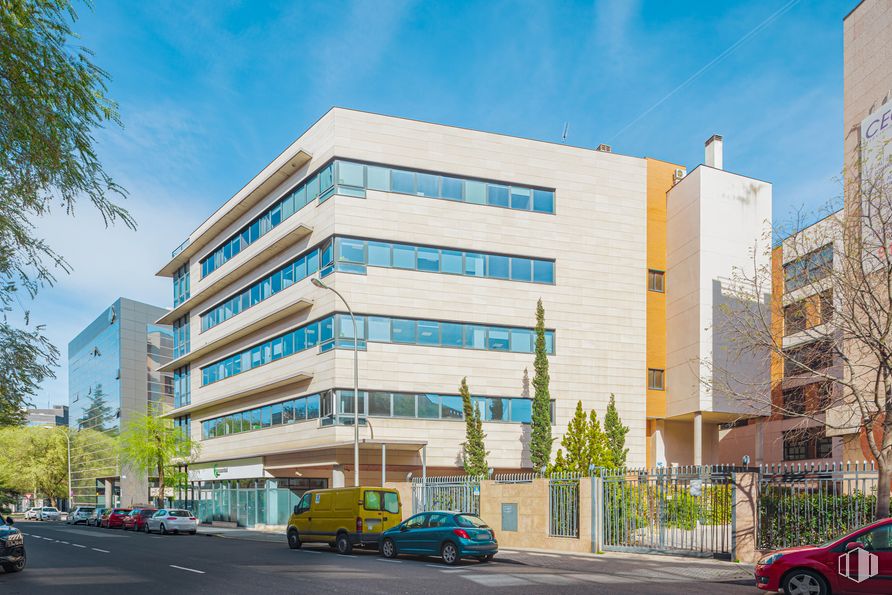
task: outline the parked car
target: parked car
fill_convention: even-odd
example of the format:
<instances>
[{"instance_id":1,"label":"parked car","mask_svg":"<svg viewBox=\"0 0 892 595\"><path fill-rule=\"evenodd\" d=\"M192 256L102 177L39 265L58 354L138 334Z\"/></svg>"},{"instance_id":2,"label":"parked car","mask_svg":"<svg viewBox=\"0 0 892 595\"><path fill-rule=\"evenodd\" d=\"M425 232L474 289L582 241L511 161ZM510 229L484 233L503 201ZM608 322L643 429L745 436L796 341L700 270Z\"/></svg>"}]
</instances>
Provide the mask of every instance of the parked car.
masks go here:
<instances>
[{"instance_id":1,"label":"parked car","mask_svg":"<svg viewBox=\"0 0 892 595\"><path fill-rule=\"evenodd\" d=\"M55 507L43 507L38 511L37 516L38 520L43 521L56 521L61 520L61 512Z\"/></svg>"},{"instance_id":2,"label":"parked car","mask_svg":"<svg viewBox=\"0 0 892 595\"><path fill-rule=\"evenodd\" d=\"M415 515L395 527L385 531L381 537L380 551L386 558L393 558L402 553L440 556L447 565L454 565L462 558L474 558L482 562L489 562L498 551L498 545L494 530L477 516L469 513L463 513L432 511Z\"/></svg>"},{"instance_id":3,"label":"parked car","mask_svg":"<svg viewBox=\"0 0 892 595\"><path fill-rule=\"evenodd\" d=\"M67 524L77 524L82 523L86 524L93 513L96 507L78 506L74 511L70 513L67 520Z\"/></svg>"},{"instance_id":4,"label":"parked car","mask_svg":"<svg viewBox=\"0 0 892 595\"><path fill-rule=\"evenodd\" d=\"M132 510L128 508L115 508L107 511L103 516L100 522L100 527L109 528L123 528L123 520Z\"/></svg>"},{"instance_id":5,"label":"parked car","mask_svg":"<svg viewBox=\"0 0 892 595\"><path fill-rule=\"evenodd\" d=\"M86 522L86 526L93 526L97 527L101 525L100 524L102 517L109 509L102 507L96 507L92 513L89 516Z\"/></svg>"},{"instance_id":6,"label":"parked car","mask_svg":"<svg viewBox=\"0 0 892 595\"><path fill-rule=\"evenodd\" d=\"M297 549L307 542L330 543L340 554L349 554L354 546L370 546L377 547L381 533L399 523L402 518L399 494L396 490L374 487L353 487L316 490L306 492L289 518L286 535L290 549Z\"/></svg>"},{"instance_id":7,"label":"parked car","mask_svg":"<svg viewBox=\"0 0 892 595\"><path fill-rule=\"evenodd\" d=\"M42 507L32 507L25 512L24 517L25 520L35 520L38 518L38 514Z\"/></svg>"},{"instance_id":8,"label":"parked car","mask_svg":"<svg viewBox=\"0 0 892 595\"><path fill-rule=\"evenodd\" d=\"M146 520L157 512L157 509L153 508L134 508L123 520L123 529L139 531L143 530L146 524Z\"/></svg>"},{"instance_id":9,"label":"parked car","mask_svg":"<svg viewBox=\"0 0 892 595\"><path fill-rule=\"evenodd\" d=\"M24 569L26 564L26 554L23 534L18 529L13 527L13 521L12 517L7 517L5 522L0 518L0 565L7 573L18 572Z\"/></svg>"},{"instance_id":10,"label":"parked car","mask_svg":"<svg viewBox=\"0 0 892 595\"><path fill-rule=\"evenodd\" d=\"M802 546L783 549L769 553L758 561L755 571L756 584L759 589L767 591L778 591L782 589L788 595L822 595L848 593L889 593L892 586L892 519L885 519L864 526L842 537L818 546ZM876 565L872 568L872 557L876 557Z\"/></svg>"},{"instance_id":11,"label":"parked car","mask_svg":"<svg viewBox=\"0 0 892 595\"><path fill-rule=\"evenodd\" d=\"M180 509L160 509L151 516L147 518L144 527L145 533L150 533L157 530L163 534L174 533L188 533L195 535L197 531L198 521L191 511Z\"/></svg>"}]
</instances>

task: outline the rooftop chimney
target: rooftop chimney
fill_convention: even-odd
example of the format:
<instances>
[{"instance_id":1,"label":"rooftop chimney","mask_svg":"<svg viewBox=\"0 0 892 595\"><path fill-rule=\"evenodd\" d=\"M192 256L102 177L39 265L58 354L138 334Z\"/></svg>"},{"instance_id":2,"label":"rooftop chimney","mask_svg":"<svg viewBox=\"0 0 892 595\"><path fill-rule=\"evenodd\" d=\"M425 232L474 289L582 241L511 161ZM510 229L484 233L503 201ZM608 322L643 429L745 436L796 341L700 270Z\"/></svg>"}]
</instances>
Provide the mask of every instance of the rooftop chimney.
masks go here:
<instances>
[{"instance_id":1,"label":"rooftop chimney","mask_svg":"<svg viewBox=\"0 0 892 595\"><path fill-rule=\"evenodd\" d=\"M723 169L723 137L717 134L715 134L705 142L705 165L719 169Z\"/></svg>"}]
</instances>

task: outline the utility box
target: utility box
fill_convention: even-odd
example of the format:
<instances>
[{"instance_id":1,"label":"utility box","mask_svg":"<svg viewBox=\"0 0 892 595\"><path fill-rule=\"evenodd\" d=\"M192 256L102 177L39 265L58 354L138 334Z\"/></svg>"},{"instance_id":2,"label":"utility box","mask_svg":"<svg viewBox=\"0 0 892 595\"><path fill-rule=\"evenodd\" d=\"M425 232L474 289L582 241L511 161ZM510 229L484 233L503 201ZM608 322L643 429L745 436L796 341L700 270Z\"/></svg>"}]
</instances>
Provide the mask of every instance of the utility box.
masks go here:
<instances>
[{"instance_id":1,"label":"utility box","mask_svg":"<svg viewBox=\"0 0 892 595\"><path fill-rule=\"evenodd\" d=\"M501 503L501 531L509 531L516 532L518 529L518 516L517 503Z\"/></svg>"}]
</instances>

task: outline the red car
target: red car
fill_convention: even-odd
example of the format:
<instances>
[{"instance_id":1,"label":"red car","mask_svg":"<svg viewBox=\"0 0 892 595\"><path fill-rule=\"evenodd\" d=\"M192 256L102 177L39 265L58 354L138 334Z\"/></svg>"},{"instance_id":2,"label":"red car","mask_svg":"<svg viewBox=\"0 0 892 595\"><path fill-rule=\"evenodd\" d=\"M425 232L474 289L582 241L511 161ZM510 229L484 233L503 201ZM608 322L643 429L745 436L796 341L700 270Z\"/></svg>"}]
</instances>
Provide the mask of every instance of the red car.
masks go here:
<instances>
[{"instance_id":1,"label":"red car","mask_svg":"<svg viewBox=\"0 0 892 595\"><path fill-rule=\"evenodd\" d=\"M778 550L761 558L756 566L755 573L757 588L767 591L783 591L787 595L823 595L848 593L855 594L892 594L892 519L885 519L867 525L844 536L819 546L802 546Z\"/></svg>"},{"instance_id":2,"label":"red car","mask_svg":"<svg viewBox=\"0 0 892 595\"><path fill-rule=\"evenodd\" d=\"M131 511L131 509L123 508L113 508L107 516L104 514L100 522L100 527L109 528L122 528L124 519Z\"/></svg>"},{"instance_id":3,"label":"red car","mask_svg":"<svg viewBox=\"0 0 892 595\"><path fill-rule=\"evenodd\" d=\"M123 520L123 530L134 530L139 531L144 530L146 519L154 514L158 510L153 508L134 508Z\"/></svg>"}]
</instances>

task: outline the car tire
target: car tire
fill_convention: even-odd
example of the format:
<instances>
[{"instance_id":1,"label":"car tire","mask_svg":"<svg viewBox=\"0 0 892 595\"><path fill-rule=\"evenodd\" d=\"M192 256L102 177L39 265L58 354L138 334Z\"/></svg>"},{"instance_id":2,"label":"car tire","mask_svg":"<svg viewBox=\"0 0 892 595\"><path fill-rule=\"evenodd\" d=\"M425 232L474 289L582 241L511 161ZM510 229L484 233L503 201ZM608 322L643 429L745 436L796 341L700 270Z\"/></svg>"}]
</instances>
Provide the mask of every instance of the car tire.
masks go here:
<instances>
[{"instance_id":1,"label":"car tire","mask_svg":"<svg viewBox=\"0 0 892 595\"><path fill-rule=\"evenodd\" d=\"M345 533L340 533L337 537L335 544L338 553L343 555L347 555L351 554L353 545L350 542L348 535Z\"/></svg>"},{"instance_id":2,"label":"car tire","mask_svg":"<svg viewBox=\"0 0 892 595\"><path fill-rule=\"evenodd\" d=\"M145 523L144 526L144 531L146 534L150 534L151 532L148 523Z\"/></svg>"},{"instance_id":3,"label":"car tire","mask_svg":"<svg viewBox=\"0 0 892 595\"><path fill-rule=\"evenodd\" d=\"M827 583L823 576L818 573L811 570L802 568L803 569L795 569L786 574L782 581L782 587L785 595L829 595L830 591Z\"/></svg>"},{"instance_id":4,"label":"car tire","mask_svg":"<svg viewBox=\"0 0 892 595\"><path fill-rule=\"evenodd\" d=\"M7 564L3 564L2 566L5 572L9 573L13 573L20 572L25 568L26 564L26 559L24 555L19 562Z\"/></svg>"},{"instance_id":5,"label":"car tire","mask_svg":"<svg viewBox=\"0 0 892 595\"><path fill-rule=\"evenodd\" d=\"M190 536L191 535L195 535L197 534L197 530L192 530L194 531L189 531Z\"/></svg>"},{"instance_id":6,"label":"car tire","mask_svg":"<svg viewBox=\"0 0 892 595\"><path fill-rule=\"evenodd\" d=\"M298 530L291 528L293 529L288 530L286 536L288 545L290 549L299 549L302 547L302 543L299 537Z\"/></svg>"},{"instance_id":7,"label":"car tire","mask_svg":"<svg viewBox=\"0 0 892 595\"><path fill-rule=\"evenodd\" d=\"M164 524L162 522L160 525L160 531L162 535L167 535L168 533L168 532Z\"/></svg>"},{"instance_id":8,"label":"car tire","mask_svg":"<svg viewBox=\"0 0 892 595\"><path fill-rule=\"evenodd\" d=\"M457 547L453 542L448 541L441 547L441 556L445 565L456 565L460 559Z\"/></svg>"},{"instance_id":9,"label":"car tire","mask_svg":"<svg viewBox=\"0 0 892 595\"><path fill-rule=\"evenodd\" d=\"M381 554L386 558L393 558L397 557L398 553L397 548L393 540L389 538L385 538L381 546Z\"/></svg>"}]
</instances>

